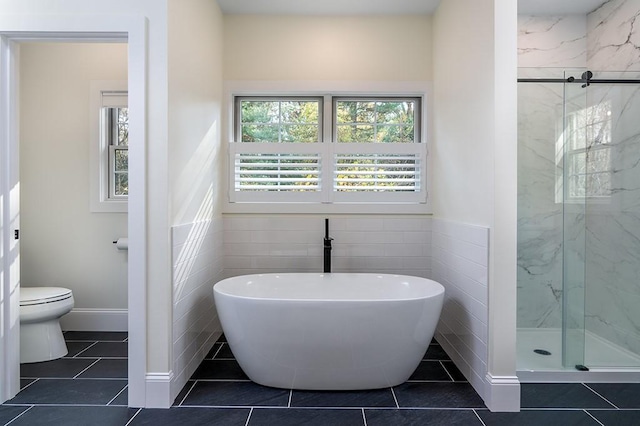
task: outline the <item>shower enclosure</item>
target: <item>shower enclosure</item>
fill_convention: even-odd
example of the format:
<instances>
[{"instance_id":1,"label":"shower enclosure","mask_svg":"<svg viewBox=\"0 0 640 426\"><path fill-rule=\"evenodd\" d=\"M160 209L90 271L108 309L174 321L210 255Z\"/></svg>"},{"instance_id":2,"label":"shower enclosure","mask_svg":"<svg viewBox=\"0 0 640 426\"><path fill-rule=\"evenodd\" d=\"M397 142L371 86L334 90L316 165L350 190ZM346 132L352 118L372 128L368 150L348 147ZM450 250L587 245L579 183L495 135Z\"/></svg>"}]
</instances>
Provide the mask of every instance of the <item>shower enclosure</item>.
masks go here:
<instances>
[{"instance_id":1,"label":"shower enclosure","mask_svg":"<svg viewBox=\"0 0 640 426\"><path fill-rule=\"evenodd\" d=\"M624 372L626 381L631 377L640 378L640 72L604 72L582 69L523 68L519 72L518 95L518 330L518 372L522 379L535 378L528 373L551 372L592 372L607 373Z\"/></svg>"}]
</instances>

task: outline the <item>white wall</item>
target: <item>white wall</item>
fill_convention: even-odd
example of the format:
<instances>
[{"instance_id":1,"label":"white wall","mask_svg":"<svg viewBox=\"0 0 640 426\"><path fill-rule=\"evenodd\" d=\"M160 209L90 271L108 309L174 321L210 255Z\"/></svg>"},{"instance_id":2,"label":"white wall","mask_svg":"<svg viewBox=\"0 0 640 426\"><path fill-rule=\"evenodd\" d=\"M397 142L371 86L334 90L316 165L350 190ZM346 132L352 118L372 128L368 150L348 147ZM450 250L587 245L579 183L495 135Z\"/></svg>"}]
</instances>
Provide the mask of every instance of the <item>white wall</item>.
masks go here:
<instances>
[{"instance_id":1,"label":"white wall","mask_svg":"<svg viewBox=\"0 0 640 426\"><path fill-rule=\"evenodd\" d=\"M222 89L222 15L216 2L208 0L170 0L169 5L168 40L169 114L169 178L171 194L172 248L172 315L165 316L172 324L172 367L171 399L175 398L222 332L213 301L212 286L221 278L222 264L222 220L220 210L221 176L220 129Z\"/></svg>"},{"instance_id":2,"label":"white wall","mask_svg":"<svg viewBox=\"0 0 640 426\"><path fill-rule=\"evenodd\" d=\"M487 367L484 385L471 381L490 409L496 411L519 410L519 383L515 375L516 283L516 173L517 145L516 52L517 18L516 3L509 0L448 0L441 3L434 17L434 76L435 98L434 117L435 135L432 147L433 163L433 208L435 217L460 226L467 224L489 228L489 275L486 317L488 326L487 345ZM472 330L472 306L462 303L457 315L458 320ZM464 359L471 366L473 359Z\"/></svg>"},{"instance_id":3,"label":"white wall","mask_svg":"<svg viewBox=\"0 0 640 426\"><path fill-rule=\"evenodd\" d=\"M272 81L271 88L316 90L320 87L347 92L386 84L390 87L400 87L403 83L426 88L431 77L431 16L366 17L362 16L339 17L266 16L227 15L224 19L224 79L233 82L233 87L255 87L257 81ZM276 215L263 212L247 215L225 214L225 276L272 271L322 271L323 217L331 217L331 233L334 238L333 271L375 271L413 274L425 276L430 272L428 218L420 215L410 217L401 215L373 216L350 213L349 207L341 206L340 215L321 215L321 207L307 215ZM397 228L397 233L392 232L393 226L404 222L406 229ZM415 225L418 233L405 236ZM411 212L426 212L426 208L421 207ZM427 98L425 108L430 109L431 99ZM418 247L410 253L406 251Z\"/></svg>"},{"instance_id":4,"label":"white wall","mask_svg":"<svg viewBox=\"0 0 640 426\"><path fill-rule=\"evenodd\" d=\"M20 148L21 208L21 286L58 286L70 288L74 293L75 309L125 310L127 306L127 251L117 251L112 241L127 234L127 213L92 213L89 209L89 152L91 139L89 100L91 80L127 80L127 45L120 43L101 44L91 43L26 43L21 46L20 104L21 132ZM126 310L123 319L126 326Z\"/></svg>"},{"instance_id":5,"label":"white wall","mask_svg":"<svg viewBox=\"0 0 640 426\"><path fill-rule=\"evenodd\" d=\"M227 15L224 20L224 79L229 80L363 80L419 81L431 79L431 16L373 17L320 17Z\"/></svg>"}]
</instances>

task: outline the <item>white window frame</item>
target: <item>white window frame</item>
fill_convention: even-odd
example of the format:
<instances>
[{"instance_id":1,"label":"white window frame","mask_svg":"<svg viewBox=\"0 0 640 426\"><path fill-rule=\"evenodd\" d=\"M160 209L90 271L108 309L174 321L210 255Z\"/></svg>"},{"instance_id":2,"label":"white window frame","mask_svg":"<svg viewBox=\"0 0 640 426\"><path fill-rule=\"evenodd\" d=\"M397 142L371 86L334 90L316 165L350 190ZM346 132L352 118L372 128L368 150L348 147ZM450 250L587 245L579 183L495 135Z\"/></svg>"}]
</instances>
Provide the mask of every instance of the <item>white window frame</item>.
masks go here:
<instances>
[{"instance_id":1,"label":"white window frame","mask_svg":"<svg viewBox=\"0 0 640 426\"><path fill-rule=\"evenodd\" d=\"M110 132L108 127L110 121L104 107L127 107L127 81L112 81L91 81L90 86L90 124L91 128L90 147L90 211L98 213L126 213L128 209L128 196L117 196L112 193L116 176L112 172L112 165L114 164L115 152L118 148L110 144L109 137Z\"/></svg>"},{"instance_id":2,"label":"white window frame","mask_svg":"<svg viewBox=\"0 0 640 426\"><path fill-rule=\"evenodd\" d=\"M227 142L222 145L227 151L226 187L228 192L223 208L224 213L320 213L427 214L431 212L428 194L430 185L428 161L428 106L427 101L430 85L426 82L299 82L225 82L225 96L226 104L224 120L226 127ZM290 153L318 153L322 160L334 159L336 154L371 153L416 154L420 162L420 192L413 193L411 197L406 197L407 193L367 193L339 192L325 186L332 186L333 167L322 167L322 183L325 187L320 193L296 194L295 200L285 193L272 193L243 195L239 192L233 192L235 154L239 152L240 143L234 142L236 131L234 117L237 97L312 97L324 96L323 115L333 117L334 111L333 98L419 98L421 106L419 114L419 142L386 144L382 143L363 144L349 143L336 143L331 120L323 120L323 141L318 143L285 143ZM245 142L242 150L264 150L264 144L256 142L256 148L248 148Z\"/></svg>"}]
</instances>

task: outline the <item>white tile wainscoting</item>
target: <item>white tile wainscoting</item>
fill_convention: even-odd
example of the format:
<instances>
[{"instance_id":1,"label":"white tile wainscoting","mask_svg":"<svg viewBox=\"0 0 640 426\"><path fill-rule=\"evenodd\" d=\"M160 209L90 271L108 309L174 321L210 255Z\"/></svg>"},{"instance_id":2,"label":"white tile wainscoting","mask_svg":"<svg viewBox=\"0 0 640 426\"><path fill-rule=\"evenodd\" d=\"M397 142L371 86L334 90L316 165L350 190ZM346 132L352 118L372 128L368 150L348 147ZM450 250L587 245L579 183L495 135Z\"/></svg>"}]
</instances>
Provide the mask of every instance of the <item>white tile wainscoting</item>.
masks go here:
<instances>
[{"instance_id":1,"label":"white tile wainscoting","mask_svg":"<svg viewBox=\"0 0 640 426\"><path fill-rule=\"evenodd\" d=\"M220 279L223 265L223 230L222 219L218 217L212 220L203 221L172 227L173 303L173 375L171 379L171 394L174 398L185 384L222 332L221 326L217 316L213 298L212 287Z\"/></svg>"},{"instance_id":2,"label":"white tile wainscoting","mask_svg":"<svg viewBox=\"0 0 640 426\"><path fill-rule=\"evenodd\" d=\"M247 274L290 271L295 272L323 272L324 217L330 218L330 235L333 239L332 272L370 272L414 275L428 278L431 274L431 218L427 216L371 216L351 215L347 216L255 215L224 215L224 275L228 277Z\"/></svg>"},{"instance_id":3,"label":"white tile wainscoting","mask_svg":"<svg viewBox=\"0 0 640 426\"><path fill-rule=\"evenodd\" d=\"M436 338L481 397L485 398L485 378L487 374L488 310L488 277L489 229L482 227L434 219L432 228L433 278L445 287L445 298L442 315L436 331Z\"/></svg>"}]
</instances>

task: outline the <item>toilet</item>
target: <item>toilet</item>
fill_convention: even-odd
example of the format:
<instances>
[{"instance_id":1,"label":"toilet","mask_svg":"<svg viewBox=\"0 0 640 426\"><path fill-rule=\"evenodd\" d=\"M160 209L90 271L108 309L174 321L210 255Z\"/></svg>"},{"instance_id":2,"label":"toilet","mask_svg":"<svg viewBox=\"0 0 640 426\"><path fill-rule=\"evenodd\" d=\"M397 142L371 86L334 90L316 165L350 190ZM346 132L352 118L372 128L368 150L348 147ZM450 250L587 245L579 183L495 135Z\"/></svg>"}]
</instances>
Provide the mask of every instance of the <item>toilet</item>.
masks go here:
<instances>
[{"instance_id":1,"label":"toilet","mask_svg":"<svg viewBox=\"0 0 640 426\"><path fill-rule=\"evenodd\" d=\"M71 311L74 305L74 298L71 290L59 287L21 287L20 292L20 363L29 363L47 361L63 357L68 352L59 321L61 317Z\"/></svg>"}]
</instances>

